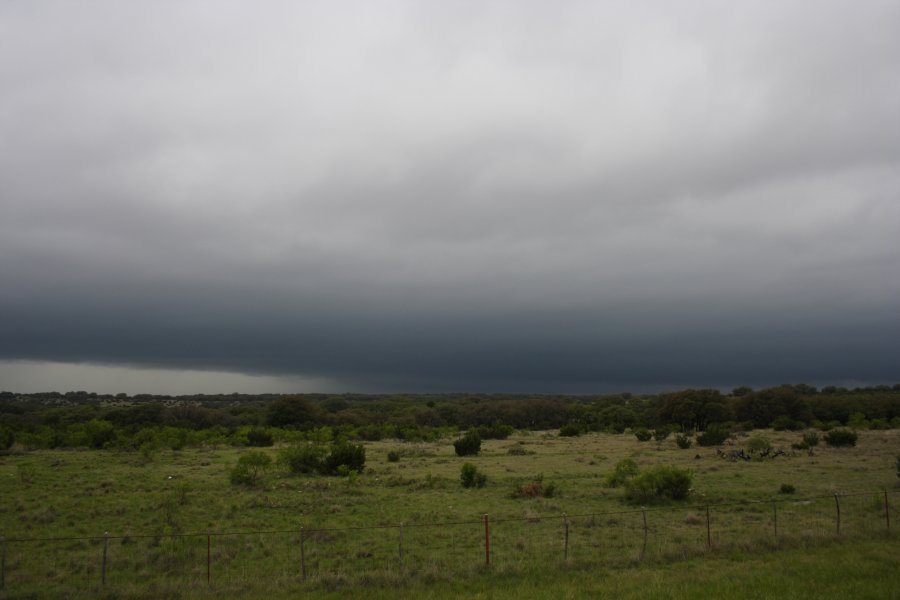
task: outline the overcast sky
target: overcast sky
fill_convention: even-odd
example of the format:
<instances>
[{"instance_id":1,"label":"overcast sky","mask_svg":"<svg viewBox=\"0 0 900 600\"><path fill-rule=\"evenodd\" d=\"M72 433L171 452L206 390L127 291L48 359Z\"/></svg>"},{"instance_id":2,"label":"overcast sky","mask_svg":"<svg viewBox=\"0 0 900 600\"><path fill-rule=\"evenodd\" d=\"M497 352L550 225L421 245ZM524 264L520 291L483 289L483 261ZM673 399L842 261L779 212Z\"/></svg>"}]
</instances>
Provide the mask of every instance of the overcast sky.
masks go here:
<instances>
[{"instance_id":1,"label":"overcast sky","mask_svg":"<svg viewBox=\"0 0 900 600\"><path fill-rule=\"evenodd\" d=\"M710 386L900 382L900 6L894 0L707 2L382 1L333 2L187 0L150 2L4 0L0 2L0 388L19 392L80 389L102 392L455 391L588 392Z\"/></svg>"}]
</instances>

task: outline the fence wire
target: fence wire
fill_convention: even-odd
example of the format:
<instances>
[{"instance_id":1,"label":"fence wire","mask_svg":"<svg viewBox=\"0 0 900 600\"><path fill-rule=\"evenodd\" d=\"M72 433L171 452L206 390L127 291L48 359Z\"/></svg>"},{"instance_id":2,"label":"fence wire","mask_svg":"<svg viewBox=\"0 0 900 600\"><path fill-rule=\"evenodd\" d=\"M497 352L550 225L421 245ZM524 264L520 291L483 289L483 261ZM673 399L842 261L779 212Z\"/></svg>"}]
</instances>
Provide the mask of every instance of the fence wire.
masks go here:
<instances>
[{"instance_id":1,"label":"fence wire","mask_svg":"<svg viewBox=\"0 0 900 600\"><path fill-rule=\"evenodd\" d=\"M598 513L515 518L492 518L459 522L320 528L311 524L295 530L157 534L125 534L84 537L9 538L0 540L0 586L9 591L39 583L54 588L88 588L98 586L146 586L151 589L162 580L183 590L214 582L235 583L266 577L276 581L321 580L331 578L352 579L389 574L394 577L462 573L488 565L498 569L548 568L563 563L616 567L645 562L680 560L718 550L759 551L829 539L864 538L895 533L900 524L894 515L900 491L881 491L798 499L638 509Z\"/></svg>"}]
</instances>

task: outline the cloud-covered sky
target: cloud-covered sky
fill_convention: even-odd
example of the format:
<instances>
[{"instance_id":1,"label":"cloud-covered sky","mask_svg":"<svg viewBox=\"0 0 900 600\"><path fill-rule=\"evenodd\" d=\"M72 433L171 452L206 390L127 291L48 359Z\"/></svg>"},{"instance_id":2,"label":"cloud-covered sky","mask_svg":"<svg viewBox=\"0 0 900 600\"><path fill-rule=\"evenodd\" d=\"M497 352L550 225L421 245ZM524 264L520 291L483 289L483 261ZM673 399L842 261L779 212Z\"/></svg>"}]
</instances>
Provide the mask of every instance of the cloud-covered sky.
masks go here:
<instances>
[{"instance_id":1,"label":"cloud-covered sky","mask_svg":"<svg viewBox=\"0 0 900 600\"><path fill-rule=\"evenodd\" d=\"M116 392L325 391L500 391L582 392L673 387L900 381L900 4L894 1L694 2L391 1L325 2L196 0L151 2L16 0L0 2L0 388L18 391L81 389Z\"/></svg>"}]
</instances>

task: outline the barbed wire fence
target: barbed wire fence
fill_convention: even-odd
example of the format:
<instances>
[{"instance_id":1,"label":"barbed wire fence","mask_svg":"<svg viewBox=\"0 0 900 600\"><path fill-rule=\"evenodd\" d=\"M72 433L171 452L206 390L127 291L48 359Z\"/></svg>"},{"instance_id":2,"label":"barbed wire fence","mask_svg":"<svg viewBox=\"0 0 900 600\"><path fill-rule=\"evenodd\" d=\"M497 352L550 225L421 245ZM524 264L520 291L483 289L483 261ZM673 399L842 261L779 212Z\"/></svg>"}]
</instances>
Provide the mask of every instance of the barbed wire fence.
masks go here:
<instances>
[{"instance_id":1,"label":"barbed wire fence","mask_svg":"<svg viewBox=\"0 0 900 600\"><path fill-rule=\"evenodd\" d=\"M350 581L365 575L390 573L397 577L450 575L487 567L498 569L549 568L556 564L624 566L646 562L672 561L728 550L758 552L834 539L856 539L895 535L892 513L900 492L884 490L802 498L654 507L605 512L493 518L487 514L476 520L341 527L317 527L310 520L291 530L189 533L103 534L90 537L0 537L0 590L9 591L43 581L72 587L134 585L163 580L190 587L271 577L314 582L333 577Z\"/></svg>"}]
</instances>

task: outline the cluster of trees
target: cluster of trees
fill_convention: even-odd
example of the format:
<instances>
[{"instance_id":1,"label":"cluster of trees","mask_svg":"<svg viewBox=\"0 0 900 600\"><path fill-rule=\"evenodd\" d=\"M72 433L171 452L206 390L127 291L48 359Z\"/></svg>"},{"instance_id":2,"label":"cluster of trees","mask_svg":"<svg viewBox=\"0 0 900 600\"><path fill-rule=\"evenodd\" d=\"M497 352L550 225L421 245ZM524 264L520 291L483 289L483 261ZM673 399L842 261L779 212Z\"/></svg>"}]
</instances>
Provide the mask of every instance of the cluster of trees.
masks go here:
<instances>
[{"instance_id":1,"label":"cluster of trees","mask_svg":"<svg viewBox=\"0 0 900 600\"><path fill-rule=\"evenodd\" d=\"M360 395L356 394L154 396L100 395L84 392L25 394L0 392L0 451L17 443L27 447L141 448L150 445L176 448L199 444L268 445L276 441L376 440L386 438L406 440L430 440L452 435L461 430L477 430L482 439L504 437L515 429L558 429L567 436L590 431L623 432L627 429L706 431L713 425L739 426L746 429L768 427L783 429L847 426L855 428L879 428L900 427L900 385L848 389L829 387L821 389L802 384L759 389L737 388L728 393L713 389L689 389L654 395L545 396L501 394Z\"/></svg>"}]
</instances>

